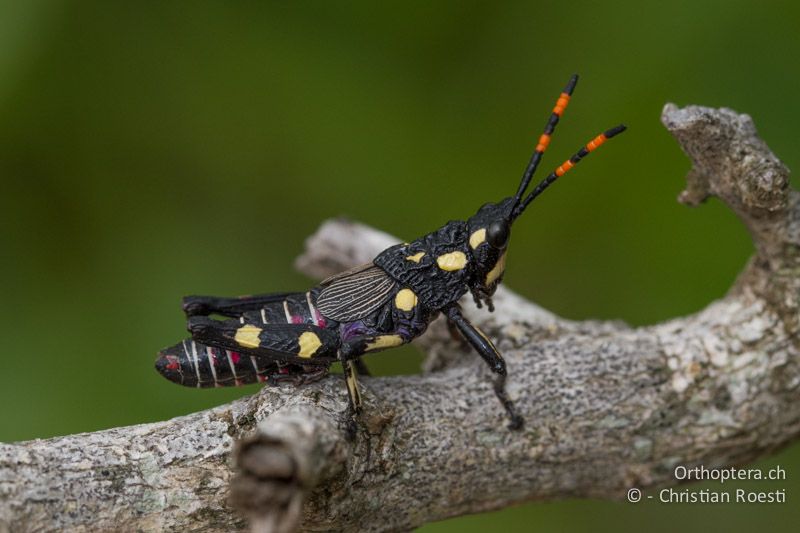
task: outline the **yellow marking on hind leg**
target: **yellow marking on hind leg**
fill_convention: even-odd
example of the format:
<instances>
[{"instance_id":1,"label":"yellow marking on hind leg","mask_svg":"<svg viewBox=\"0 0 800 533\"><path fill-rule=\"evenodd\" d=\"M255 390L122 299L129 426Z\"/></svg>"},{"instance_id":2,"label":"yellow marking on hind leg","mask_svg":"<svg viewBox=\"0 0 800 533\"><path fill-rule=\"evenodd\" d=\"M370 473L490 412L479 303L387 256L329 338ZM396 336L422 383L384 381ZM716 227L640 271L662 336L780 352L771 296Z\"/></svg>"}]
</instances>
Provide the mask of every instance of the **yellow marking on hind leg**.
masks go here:
<instances>
[{"instance_id":1,"label":"yellow marking on hind leg","mask_svg":"<svg viewBox=\"0 0 800 533\"><path fill-rule=\"evenodd\" d=\"M256 348L260 346L260 342L259 335L262 331L262 329L249 324L243 326L237 330L234 339L240 346L251 348Z\"/></svg>"},{"instance_id":2,"label":"yellow marking on hind leg","mask_svg":"<svg viewBox=\"0 0 800 533\"><path fill-rule=\"evenodd\" d=\"M312 332L304 332L299 336L298 342L300 349L297 355L302 358L311 358L322 345L322 343L318 336Z\"/></svg>"},{"instance_id":3,"label":"yellow marking on hind leg","mask_svg":"<svg viewBox=\"0 0 800 533\"><path fill-rule=\"evenodd\" d=\"M365 351L371 351L399 346L399 345L403 344L403 338L399 335L382 335L374 338L374 340L366 343Z\"/></svg>"},{"instance_id":4,"label":"yellow marking on hind leg","mask_svg":"<svg viewBox=\"0 0 800 533\"><path fill-rule=\"evenodd\" d=\"M406 260L416 262L414 263L419 263L424 256L426 255L425 252L418 252L418 253L406 257Z\"/></svg>"}]
</instances>

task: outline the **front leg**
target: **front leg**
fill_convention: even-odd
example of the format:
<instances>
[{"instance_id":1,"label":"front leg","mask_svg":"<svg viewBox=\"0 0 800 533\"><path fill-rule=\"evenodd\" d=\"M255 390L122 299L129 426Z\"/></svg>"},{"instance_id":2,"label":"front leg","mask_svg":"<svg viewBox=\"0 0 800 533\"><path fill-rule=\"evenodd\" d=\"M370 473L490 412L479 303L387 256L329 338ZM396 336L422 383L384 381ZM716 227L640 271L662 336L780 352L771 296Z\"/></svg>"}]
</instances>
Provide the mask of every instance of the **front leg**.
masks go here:
<instances>
[{"instance_id":1,"label":"front leg","mask_svg":"<svg viewBox=\"0 0 800 533\"><path fill-rule=\"evenodd\" d=\"M507 374L506 365L504 360L495 346L483 332L464 318L458 305L454 305L446 310L448 319L454 324L470 345L472 345L493 371L497 375L493 383L495 393L505 409L510 420L509 428L513 430L520 429L523 424L523 418L517 413L516 409L505 388Z\"/></svg>"}]
</instances>

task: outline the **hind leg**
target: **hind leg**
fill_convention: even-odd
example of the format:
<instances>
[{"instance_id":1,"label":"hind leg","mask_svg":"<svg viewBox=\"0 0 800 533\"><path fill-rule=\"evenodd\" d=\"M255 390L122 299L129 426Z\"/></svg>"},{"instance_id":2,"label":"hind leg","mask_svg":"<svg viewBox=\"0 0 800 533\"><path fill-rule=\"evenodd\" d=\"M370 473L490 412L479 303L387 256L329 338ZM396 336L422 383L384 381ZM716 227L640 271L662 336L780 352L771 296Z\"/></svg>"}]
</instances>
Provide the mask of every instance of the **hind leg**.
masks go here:
<instances>
[{"instance_id":1,"label":"hind leg","mask_svg":"<svg viewBox=\"0 0 800 533\"><path fill-rule=\"evenodd\" d=\"M247 312L258 311L272 304L278 304L294 293L272 293L267 294L229 298L225 297L203 296L187 296L183 298L182 309L187 316L208 315L214 313L229 317L236 318Z\"/></svg>"},{"instance_id":2,"label":"hind leg","mask_svg":"<svg viewBox=\"0 0 800 533\"><path fill-rule=\"evenodd\" d=\"M195 341L217 348L233 350L249 355L253 355L275 360L303 364L329 364L336 360L336 354L340 343L339 336L333 331L310 324L288 324L264 323L242 317L242 320L233 319L222 321L200 316L195 316L188 319L187 328Z\"/></svg>"}]
</instances>

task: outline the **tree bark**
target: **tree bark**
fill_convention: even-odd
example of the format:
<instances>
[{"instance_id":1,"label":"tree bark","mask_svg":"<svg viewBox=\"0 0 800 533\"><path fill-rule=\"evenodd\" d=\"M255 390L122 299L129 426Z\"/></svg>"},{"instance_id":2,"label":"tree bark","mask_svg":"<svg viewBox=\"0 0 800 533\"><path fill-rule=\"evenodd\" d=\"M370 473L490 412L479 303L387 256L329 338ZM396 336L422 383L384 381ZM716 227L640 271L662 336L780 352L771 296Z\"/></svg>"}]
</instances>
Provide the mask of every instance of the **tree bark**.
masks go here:
<instances>
[{"instance_id":1,"label":"tree bark","mask_svg":"<svg viewBox=\"0 0 800 533\"><path fill-rule=\"evenodd\" d=\"M361 379L365 405L355 437L349 437L345 423L346 393L339 375L301 388L275 387L214 409L162 422L57 438L0 445L0 530L181 530L224 531L245 528L244 514L256 530L398 530L453 516L497 509L519 502L570 497L618 498L630 487L649 488L673 485L675 465L716 467L753 461L794 440L800 431L800 344L797 337L800 278L800 195L788 186L788 171L757 136L750 117L725 109L665 106L661 119L694 163L679 201L693 206L716 195L739 215L753 236L756 252L728 294L699 313L647 327L631 328L617 322L564 320L501 288L494 315L466 306L468 315L495 340L509 367L508 390L527 422L521 432L508 431L502 409L492 393L489 371L476 355L464 352L438 321L417 344L428 354L423 375ZM317 278L367 261L397 239L359 224L337 220L326 222L309 241L297 267Z\"/></svg>"}]
</instances>

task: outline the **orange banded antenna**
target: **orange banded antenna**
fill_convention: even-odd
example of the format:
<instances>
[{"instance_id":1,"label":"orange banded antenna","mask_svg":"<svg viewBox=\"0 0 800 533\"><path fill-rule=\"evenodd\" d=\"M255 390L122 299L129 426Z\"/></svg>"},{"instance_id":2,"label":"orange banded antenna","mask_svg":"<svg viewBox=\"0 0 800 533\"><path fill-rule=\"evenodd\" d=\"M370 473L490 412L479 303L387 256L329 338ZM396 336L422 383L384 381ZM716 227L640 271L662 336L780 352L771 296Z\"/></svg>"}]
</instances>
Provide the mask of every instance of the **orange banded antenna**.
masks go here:
<instances>
[{"instance_id":1,"label":"orange banded antenna","mask_svg":"<svg viewBox=\"0 0 800 533\"><path fill-rule=\"evenodd\" d=\"M515 193L516 204L519 205L523 195L529 184L540 162L545 151L549 145L551 137L560 118L568 105L569 101L578 81L578 75L574 74L570 79L564 89L559 96L543 131L539 138L534 152L524 172L520 185L516 194Z\"/></svg>"},{"instance_id":2,"label":"orange banded antenna","mask_svg":"<svg viewBox=\"0 0 800 533\"><path fill-rule=\"evenodd\" d=\"M517 207L512 214L514 218L518 217L530 203L532 201L557 179L566 173L591 152L596 149L608 140L626 130L626 125L621 124L604 132L594 138L585 145L571 157L559 166L549 175L540 182L523 201L519 202Z\"/></svg>"}]
</instances>

